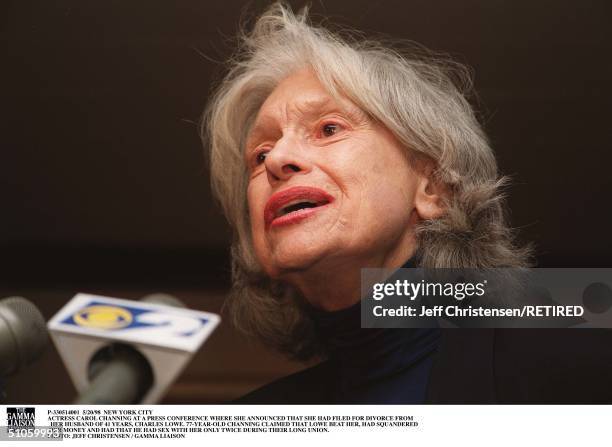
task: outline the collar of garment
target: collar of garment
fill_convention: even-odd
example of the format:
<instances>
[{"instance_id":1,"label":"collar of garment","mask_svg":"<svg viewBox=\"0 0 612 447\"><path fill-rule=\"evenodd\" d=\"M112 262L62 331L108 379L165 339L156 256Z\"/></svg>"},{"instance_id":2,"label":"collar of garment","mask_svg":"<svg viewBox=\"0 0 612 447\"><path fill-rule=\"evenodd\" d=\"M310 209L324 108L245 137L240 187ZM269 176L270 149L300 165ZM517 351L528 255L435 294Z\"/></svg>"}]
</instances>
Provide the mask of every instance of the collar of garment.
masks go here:
<instances>
[{"instance_id":1,"label":"collar of garment","mask_svg":"<svg viewBox=\"0 0 612 447\"><path fill-rule=\"evenodd\" d=\"M319 334L328 354L328 362L339 374L343 386L348 388L364 385L402 372L411 368L425 358L430 356L437 347L440 335L439 328L416 329L408 328L361 328L361 303L359 302L350 307L340 310L330 312L312 308L310 312ZM416 268L416 260L412 258L404 264L402 268Z\"/></svg>"}]
</instances>

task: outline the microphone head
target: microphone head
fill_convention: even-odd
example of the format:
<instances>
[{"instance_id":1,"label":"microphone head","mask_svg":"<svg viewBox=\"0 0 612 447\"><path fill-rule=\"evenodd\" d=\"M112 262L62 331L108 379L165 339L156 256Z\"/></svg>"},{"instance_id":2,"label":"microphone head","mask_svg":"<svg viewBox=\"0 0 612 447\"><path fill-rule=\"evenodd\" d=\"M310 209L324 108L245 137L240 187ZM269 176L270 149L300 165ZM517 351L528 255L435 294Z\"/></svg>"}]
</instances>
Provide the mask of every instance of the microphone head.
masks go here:
<instances>
[{"instance_id":1,"label":"microphone head","mask_svg":"<svg viewBox=\"0 0 612 447\"><path fill-rule=\"evenodd\" d=\"M44 317L34 304L22 297L10 297L0 301L0 376L6 376L17 373L23 368L41 356L49 342L49 338Z\"/></svg>"},{"instance_id":2,"label":"microphone head","mask_svg":"<svg viewBox=\"0 0 612 447\"><path fill-rule=\"evenodd\" d=\"M169 306L174 307L186 308L185 304L177 298L171 295L163 293L155 293L148 295L144 296L141 300L142 301L155 304L165 305Z\"/></svg>"},{"instance_id":3,"label":"microphone head","mask_svg":"<svg viewBox=\"0 0 612 447\"><path fill-rule=\"evenodd\" d=\"M170 385L178 376L220 322L219 315L176 307L181 302L165 295L147 296L147 302L79 293L67 303L48 323L52 338L80 396L78 402L83 403L103 402L98 397L100 391L106 403L112 397L114 404L135 402L133 390L142 404L153 404L159 402ZM149 374L141 367L144 362L151 368ZM119 346L131 346L127 351L121 352ZM105 345L112 348L100 350ZM145 385L146 391L138 388ZM131 355L137 352L140 356ZM151 375L151 383L147 377Z\"/></svg>"}]
</instances>

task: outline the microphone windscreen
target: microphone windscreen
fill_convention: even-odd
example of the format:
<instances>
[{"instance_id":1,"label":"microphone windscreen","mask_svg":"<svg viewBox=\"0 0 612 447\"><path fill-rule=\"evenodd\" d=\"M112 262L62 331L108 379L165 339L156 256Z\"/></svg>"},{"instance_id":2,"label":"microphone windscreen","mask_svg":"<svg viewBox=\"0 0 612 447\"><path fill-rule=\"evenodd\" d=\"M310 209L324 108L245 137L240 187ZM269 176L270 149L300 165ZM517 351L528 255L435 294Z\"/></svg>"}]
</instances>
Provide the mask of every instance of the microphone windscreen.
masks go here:
<instances>
[{"instance_id":1,"label":"microphone windscreen","mask_svg":"<svg viewBox=\"0 0 612 447\"><path fill-rule=\"evenodd\" d=\"M22 297L10 297L0 301L0 348L0 375L10 375L16 373L42 355L49 342L49 338L44 317L34 304Z\"/></svg>"},{"instance_id":2,"label":"microphone windscreen","mask_svg":"<svg viewBox=\"0 0 612 447\"><path fill-rule=\"evenodd\" d=\"M175 307L186 308L185 304L183 303L177 298L171 295L162 293L156 293L147 295L140 300L148 303L164 305Z\"/></svg>"}]
</instances>

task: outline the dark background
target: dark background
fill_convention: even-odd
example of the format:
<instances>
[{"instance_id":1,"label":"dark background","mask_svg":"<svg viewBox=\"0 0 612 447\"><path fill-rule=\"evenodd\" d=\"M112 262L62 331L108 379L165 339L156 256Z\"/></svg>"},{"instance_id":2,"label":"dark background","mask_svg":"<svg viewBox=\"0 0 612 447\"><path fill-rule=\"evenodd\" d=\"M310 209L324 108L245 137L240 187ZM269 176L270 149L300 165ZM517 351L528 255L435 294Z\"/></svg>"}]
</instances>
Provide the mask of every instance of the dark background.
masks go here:
<instances>
[{"instance_id":1,"label":"dark background","mask_svg":"<svg viewBox=\"0 0 612 447\"><path fill-rule=\"evenodd\" d=\"M198 135L198 121L214 82L220 79L241 17L251 18L269 3L264 1L106 1L20 1L0 3L0 204L0 297L19 294L33 300L49 319L77 290L133 299L157 290L174 293L194 308L218 312L229 284L229 229L210 195L201 142ZM607 1L528 0L416 1L337 0L312 2L312 11L339 24L378 34L415 40L434 50L446 52L474 69L479 111L503 171L515 180L509 192L512 225L520 230L520 240L535 242L540 267L612 267L610 223L611 164L610 119L612 68L611 9ZM168 403L223 402L298 367L244 340L225 323L198 355L166 399ZM52 349L39 364L8 382L9 402L69 403L74 394L57 354Z\"/></svg>"}]
</instances>

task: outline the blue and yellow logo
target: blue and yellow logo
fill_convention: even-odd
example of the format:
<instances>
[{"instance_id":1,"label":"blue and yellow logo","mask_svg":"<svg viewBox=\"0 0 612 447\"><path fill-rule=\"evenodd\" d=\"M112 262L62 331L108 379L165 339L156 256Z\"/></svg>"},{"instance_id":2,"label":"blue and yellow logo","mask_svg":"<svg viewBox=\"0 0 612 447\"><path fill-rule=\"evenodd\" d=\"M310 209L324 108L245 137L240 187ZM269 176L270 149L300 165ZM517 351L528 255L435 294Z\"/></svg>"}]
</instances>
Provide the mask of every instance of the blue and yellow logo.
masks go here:
<instances>
[{"instance_id":1,"label":"blue and yellow logo","mask_svg":"<svg viewBox=\"0 0 612 447\"><path fill-rule=\"evenodd\" d=\"M190 318L186 316L177 316L154 309L139 307L137 302L132 306L128 306L96 300L88 302L78 311L64 319L61 323L88 329L123 332L138 329L145 329L158 330L167 329L172 336L189 337L199 333L200 329L209 322L206 318ZM188 330L183 327L190 319L193 324L187 324Z\"/></svg>"},{"instance_id":2,"label":"blue and yellow logo","mask_svg":"<svg viewBox=\"0 0 612 447\"><path fill-rule=\"evenodd\" d=\"M131 312L124 308L120 307L104 305L91 305L81 310L73 315L73 321L79 326L98 329L108 330L112 330L124 328L130 325L133 320L133 316Z\"/></svg>"}]
</instances>

